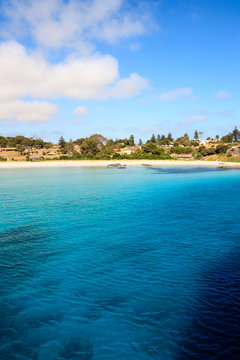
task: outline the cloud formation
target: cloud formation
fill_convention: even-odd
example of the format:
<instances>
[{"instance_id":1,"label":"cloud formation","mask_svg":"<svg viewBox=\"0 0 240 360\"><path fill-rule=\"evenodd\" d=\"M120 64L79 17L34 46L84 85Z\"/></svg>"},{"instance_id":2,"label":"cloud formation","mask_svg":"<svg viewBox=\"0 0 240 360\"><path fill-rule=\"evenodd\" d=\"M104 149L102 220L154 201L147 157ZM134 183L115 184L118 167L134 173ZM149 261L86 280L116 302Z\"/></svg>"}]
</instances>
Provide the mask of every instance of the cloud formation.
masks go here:
<instances>
[{"instance_id":1,"label":"cloud formation","mask_svg":"<svg viewBox=\"0 0 240 360\"><path fill-rule=\"evenodd\" d=\"M89 113L86 107L84 106L80 106L78 107L74 110L74 114L78 116L85 116L89 115Z\"/></svg>"},{"instance_id":2,"label":"cloud formation","mask_svg":"<svg viewBox=\"0 0 240 360\"><path fill-rule=\"evenodd\" d=\"M36 99L55 99L59 97L65 97L83 100L90 99L100 99L130 97L135 95L144 89L148 87L148 80L136 74L131 74L128 78L122 79L119 78L118 62L114 57L107 55L94 54L86 57L79 57L73 56L61 62L52 65L36 52L30 52L26 50L24 46L16 42L11 41L0 44L0 102L5 108L9 105L11 101L24 100L27 96ZM19 122L21 117L16 116Z\"/></svg>"},{"instance_id":3,"label":"cloud formation","mask_svg":"<svg viewBox=\"0 0 240 360\"><path fill-rule=\"evenodd\" d=\"M89 99L98 98L101 90L118 79L118 63L113 57L109 56L94 55L86 58L72 58L57 64L51 64L37 54L28 52L23 46L15 42L0 44L0 100L16 98L16 97L33 96L43 98L54 98L58 96L63 96L80 99Z\"/></svg>"},{"instance_id":4,"label":"cloud formation","mask_svg":"<svg viewBox=\"0 0 240 360\"><path fill-rule=\"evenodd\" d=\"M224 90L220 90L216 92L214 96L214 100L222 100L226 99L230 97L230 93Z\"/></svg>"},{"instance_id":5,"label":"cloud formation","mask_svg":"<svg viewBox=\"0 0 240 360\"><path fill-rule=\"evenodd\" d=\"M6 20L4 26L1 30L1 35L7 38L22 39L30 36L40 46L49 48L76 47L83 51L89 50L96 40L100 40L109 43L114 43L120 40L145 34L151 27L155 26L151 16L145 3L144 12L141 8L131 7L131 3L123 0L95 0L91 1L85 0L70 0L66 1L62 0L27 0L23 1L15 0L10 0L2 3L0 10Z\"/></svg>"},{"instance_id":6,"label":"cloud formation","mask_svg":"<svg viewBox=\"0 0 240 360\"><path fill-rule=\"evenodd\" d=\"M120 80L112 87L106 90L105 94L102 95L107 98L110 97L114 98L131 97L136 95L143 90L148 88L150 87L149 82L147 78L144 78L135 73L132 73L128 78L124 78Z\"/></svg>"},{"instance_id":7,"label":"cloud formation","mask_svg":"<svg viewBox=\"0 0 240 360\"><path fill-rule=\"evenodd\" d=\"M193 95L193 89L191 88L177 88L173 90L168 92L162 92L164 93L160 94L159 99L163 102L168 102L173 100L177 100L183 98L189 97Z\"/></svg>"},{"instance_id":8,"label":"cloud formation","mask_svg":"<svg viewBox=\"0 0 240 360\"><path fill-rule=\"evenodd\" d=\"M82 100L104 100L110 98L116 99L134 96L149 86L148 80L135 73L130 74L127 78L120 78L118 62L113 56L96 53L96 46L101 42L112 44L124 40L136 41L136 37L145 35L149 30L156 27L151 14L150 7L145 0L137 5L133 5L127 0L40 0L7 0L0 3L1 20L0 25L0 38L6 40L0 43L0 119L10 119L14 118L19 121L47 122L57 110L56 106L48 101L52 99L72 98ZM74 111L77 116L85 116L88 111L79 108ZM38 115L34 114L35 109Z\"/></svg>"},{"instance_id":9,"label":"cloud formation","mask_svg":"<svg viewBox=\"0 0 240 360\"><path fill-rule=\"evenodd\" d=\"M124 97L129 97L135 95L148 86L148 80L136 74L132 74L127 78L119 79L118 61L110 55L94 55L82 58L74 57L57 64L51 64L37 54L27 52L23 46L15 42L9 42L0 45L0 101L18 98L28 96L43 98L55 98L59 96L80 99L99 99L111 97L117 98Z\"/></svg>"},{"instance_id":10,"label":"cloud formation","mask_svg":"<svg viewBox=\"0 0 240 360\"><path fill-rule=\"evenodd\" d=\"M58 112L58 107L55 105L47 102L29 101L16 101L12 101L0 103L0 120L15 120L19 122L39 122L44 123L50 121L52 115Z\"/></svg>"}]
</instances>

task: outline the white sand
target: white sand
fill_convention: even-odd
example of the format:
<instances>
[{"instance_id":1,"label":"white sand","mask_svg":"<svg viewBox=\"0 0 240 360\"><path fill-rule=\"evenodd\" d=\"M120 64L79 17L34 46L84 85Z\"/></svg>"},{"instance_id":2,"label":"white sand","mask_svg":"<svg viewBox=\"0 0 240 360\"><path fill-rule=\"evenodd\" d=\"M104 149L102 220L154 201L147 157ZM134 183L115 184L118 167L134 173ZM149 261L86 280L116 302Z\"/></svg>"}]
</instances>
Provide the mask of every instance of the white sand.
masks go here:
<instances>
[{"instance_id":1,"label":"white sand","mask_svg":"<svg viewBox=\"0 0 240 360\"><path fill-rule=\"evenodd\" d=\"M209 161L194 161L170 160L78 160L74 161L70 160L66 161L64 160L62 161L54 161L32 162L0 162L0 169L33 168L63 167L105 167L110 164L119 163L122 165L133 166L142 166L145 164L153 166L206 166L217 167L222 166L230 168L240 168L240 163L229 162Z\"/></svg>"}]
</instances>

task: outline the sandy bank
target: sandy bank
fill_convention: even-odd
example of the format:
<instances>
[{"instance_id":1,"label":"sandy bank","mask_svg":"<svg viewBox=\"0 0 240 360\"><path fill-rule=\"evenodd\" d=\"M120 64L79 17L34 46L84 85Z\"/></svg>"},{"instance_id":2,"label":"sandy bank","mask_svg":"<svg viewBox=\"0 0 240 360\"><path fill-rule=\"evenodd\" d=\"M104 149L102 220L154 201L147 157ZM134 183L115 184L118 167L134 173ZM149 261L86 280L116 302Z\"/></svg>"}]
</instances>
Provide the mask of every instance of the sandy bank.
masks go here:
<instances>
[{"instance_id":1,"label":"sandy bank","mask_svg":"<svg viewBox=\"0 0 240 360\"><path fill-rule=\"evenodd\" d=\"M220 166L228 168L240 168L240 163L226 163L214 161L188 161L160 160L100 160L86 160L74 161L68 160L70 161L56 161L34 162L0 162L0 169L33 168L63 167L105 167L110 164L119 163L123 165L124 164L128 166L141 166L145 165L156 166L205 166L218 167Z\"/></svg>"}]
</instances>

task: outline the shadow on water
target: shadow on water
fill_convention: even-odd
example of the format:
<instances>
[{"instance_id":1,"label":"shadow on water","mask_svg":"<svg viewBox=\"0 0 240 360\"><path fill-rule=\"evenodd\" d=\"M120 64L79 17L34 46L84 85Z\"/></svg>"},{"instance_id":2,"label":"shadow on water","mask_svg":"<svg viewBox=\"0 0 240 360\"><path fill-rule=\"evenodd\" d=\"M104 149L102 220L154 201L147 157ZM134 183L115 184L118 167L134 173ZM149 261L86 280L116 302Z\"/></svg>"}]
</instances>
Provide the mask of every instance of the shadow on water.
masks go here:
<instances>
[{"instance_id":1,"label":"shadow on water","mask_svg":"<svg viewBox=\"0 0 240 360\"><path fill-rule=\"evenodd\" d=\"M27 243L34 242L39 239L42 235L42 231L38 228L36 226L28 225L21 225L23 226L19 226L7 229L7 230L0 232L0 242L8 242L15 243L26 242L27 239Z\"/></svg>"},{"instance_id":2,"label":"shadow on water","mask_svg":"<svg viewBox=\"0 0 240 360\"><path fill-rule=\"evenodd\" d=\"M11 228L0 232L0 336L2 348L0 348L0 359L13 359L17 358L18 348L21 347L20 342L25 324L17 324L18 315L25 309L25 302L31 294L31 290L28 283L34 276L39 265L43 263L48 257L50 253L49 241L49 232L39 226L33 225L25 225ZM9 345L10 344L11 349L9 352Z\"/></svg>"},{"instance_id":3,"label":"shadow on water","mask_svg":"<svg viewBox=\"0 0 240 360\"><path fill-rule=\"evenodd\" d=\"M150 167L147 169L155 171L156 173L163 174L188 174L203 173L210 172L223 171L227 171L231 169L214 168L210 167L184 167L181 166L177 167L165 167L161 168L157 167Z\"/></svg>"},{"instance_id":4,"label":"shadow on water","mask_svg":"<svg viewBox=\"0 0 240 360\"><path fill-rule=\"evenodd\" d=\"M240 275L240 265L239 254L228 258L227 260L210 273L203 274L203 281L201 287L201 292L202 296L199 300L199 305L191 326L183 340L180 347L180 351L176 359L181 360L195 359L202 360L240 360L240 289L239 285Z\"/></svg>"},{"instance_id":5,"label":"shadow on water","mask_svg":"<svg viewBox=\"0 0 240 360\"><path fill-rule=\"evenodd\" d=\"M78 340L79 341L71 341L65 348L61 355L63 359L76 360L74 359L88 360L93 359L93 346L89 343L82 342Z\"/></svg>"},{"instance_id":6,"label":"shadow on water","mask_svg":"<svg viewBox=\"0 0 240 360\"><path fill-rule=\"evenodd\" d=\"M48 254L48 245L49 233L45 230L40 227L31 225L25 225L11 228L0 233L0 243L1 253L0 257L1 261L0 266L0 273L7 271L13 270L16 276L19 270L31 268L38 262L42 261Z\"/></svg>"}]
</instances>

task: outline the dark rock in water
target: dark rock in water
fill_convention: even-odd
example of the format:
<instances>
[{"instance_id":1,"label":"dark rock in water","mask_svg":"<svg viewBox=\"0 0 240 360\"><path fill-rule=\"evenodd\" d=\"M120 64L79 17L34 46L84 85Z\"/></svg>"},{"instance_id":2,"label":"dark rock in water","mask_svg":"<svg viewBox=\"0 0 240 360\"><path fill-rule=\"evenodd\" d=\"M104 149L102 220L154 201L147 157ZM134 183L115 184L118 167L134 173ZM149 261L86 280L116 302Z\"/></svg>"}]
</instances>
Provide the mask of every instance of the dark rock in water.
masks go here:
<instances>
[{"instance_id":1,"label":"dark rock in water","mask_svg":"<svg viewBox=\"0 0 240 360\"><path fill-rule=\"evenodd\" d=\"M122 165L119 163L112 163L114 164L110 164L106 166L107 168L112 167L118 167Z\"/></svg>"},{"instance_id":2,"label":"dark rock in water","mask_svg":"<svg viewBox=\"0 0 240 360\"><path fill-rule=\"evenodd\" d=\"M126 168L126 165L122 165L121 163L115 163L107 165L107 168L120 168L118 169Z\"/></svg>"}]
</instances>

